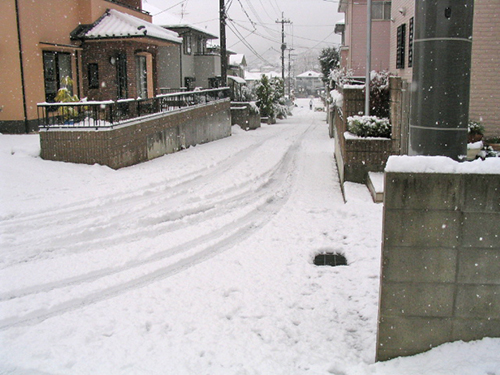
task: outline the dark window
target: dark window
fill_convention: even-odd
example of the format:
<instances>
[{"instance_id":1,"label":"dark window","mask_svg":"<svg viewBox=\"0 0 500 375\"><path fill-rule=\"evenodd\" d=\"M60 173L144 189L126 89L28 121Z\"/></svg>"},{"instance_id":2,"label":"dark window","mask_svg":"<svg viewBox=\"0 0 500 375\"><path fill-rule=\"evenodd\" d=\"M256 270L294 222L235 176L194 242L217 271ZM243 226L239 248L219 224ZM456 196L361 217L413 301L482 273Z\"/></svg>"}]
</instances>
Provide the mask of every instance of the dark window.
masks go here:
<instances>
[{"instance_id":1,"label":"dark window","mask_svg":"<svg viewBox=\"0 0 500 375\"><path fill-rule=\"evenodd\" d=\"M406 30L406 24L401 24L397 29L397 46L396 67L398 69L404 69L405 65L405 52Z\"/></svg>"},{"instance_id":2,"label":"dark window","mask_svg":"<svg viewBox=\"0 0 500 375\"><path fill-rule=\"evenodd\" d=\"M372 19L375 20L390 20L391 18L391 1L374 1L376 2L372 2Z\"/></svg>"},{"instance_id":3,"label":"dark window","mask_svg":"<svg viewBox=\"0 0 500 375\"><path fill-rule=\"evenodd\" d=\"M148 97L147 76L147 61L146 56L138 55L135 57L136 61L136 74L137 96L143 99Z\"/></svg>"},{"instance_id":4,"label":"dark window","mask_svg":"<svg viewBox=\"0 0 500 375\"><path fill-rule=\"evenodd\" d=\"M63 82L66 77L72 78L71 59L70 53L57 52L53 51L44 51L43 55L45 98L46 102L54 102L56 96L59 89L63 87ZM65 86L70 90L70 94L72 94L72 86Z\"/></svg>"},{"instance_id":5,"label":"dark window","mask_svg":"<svg viewBox=\"0 0 500 375\"><path fill-rule=\"evenodd\" d=\"M190 55L192 52L192 38L190 34L186 34L183 38L184 52L184 54Z\"/></svg>"},{"instance_id":6,"label":"dark window","mask_svg":"<svg viewBox=\"0 0 500 375\"><path fill-rule=\"evenodd\" d=\"M88 81L89 89L99 89L99 79L98 64L96 63L92 63L88 64Z\"/></svg>"},{"instance_id":7,"label":"dark window","mask_svg":"<svg viewBox=\"0 0 500 375\"><path fill-rule=\"evenodd\" d=\"M412 16L409 21L409 37L408 56L408 67L412 67L413 63L413 51L414 31L414 19Z\"/></svg>"},{"instance_id":8,"label":"dark window","mask_svg":"<svg viewBox=\"0 0 500 375\"><path fill-rule=\"evenodd\" d=\"M119 53L115 60L116 67L117 87L117 98L120 99L128 98L128 90L127 67L127 57L125 53Z\"/></svg>"}]
</instances>

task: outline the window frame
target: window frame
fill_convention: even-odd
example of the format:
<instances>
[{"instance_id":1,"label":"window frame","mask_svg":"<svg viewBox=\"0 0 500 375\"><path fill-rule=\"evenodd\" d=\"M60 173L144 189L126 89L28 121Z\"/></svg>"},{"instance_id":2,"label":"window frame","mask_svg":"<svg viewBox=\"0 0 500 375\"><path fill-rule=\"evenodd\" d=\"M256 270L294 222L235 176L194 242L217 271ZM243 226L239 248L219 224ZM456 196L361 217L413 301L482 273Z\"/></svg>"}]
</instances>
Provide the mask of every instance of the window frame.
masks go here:
<instances>
[{"instance_id":1,"label":"window frame","mask_svg":"<svg viewBox=\"0 0 500 375\"><path fill-rule=\"evenodd\" d=\"M406 23L403 23L397 27L397 38L396 61L396 69L403 69L405 68L406 46Z\"/></svg>"},{"instance_id":2,"label":"window frame","mask_svg":"<svg viewBox=\"0 0 500 375\"><path fill-rule=\"evenodd\" d=\"M45 102L54 102L56 96L60 88L61 88L62 74L63 65L62 58L68 59L66 62L69 69L68 75L64 75L73 79L72 53L67 52L48 50L42 50L42 63L44 76L44 80ZM55 92L48 92L47 90L49 86L55 86ZM52 61L52 69L46 65L48 61ZM70 87L70 94L73 95L73 87Z\"/></svg>"},{"instance_id":3,"label":"window frame","mask_svg":"<svg viewBox=\"0 0 500 375\"><path fill-rule=\"evenodd\" d=\"M372 2L372 20L386 21L391 20L391 15L392 1L374 1L376 2ZM381 14L377 16L375 8L380 6L381 8L379 12Z\"/></svg>"}]
</instances>

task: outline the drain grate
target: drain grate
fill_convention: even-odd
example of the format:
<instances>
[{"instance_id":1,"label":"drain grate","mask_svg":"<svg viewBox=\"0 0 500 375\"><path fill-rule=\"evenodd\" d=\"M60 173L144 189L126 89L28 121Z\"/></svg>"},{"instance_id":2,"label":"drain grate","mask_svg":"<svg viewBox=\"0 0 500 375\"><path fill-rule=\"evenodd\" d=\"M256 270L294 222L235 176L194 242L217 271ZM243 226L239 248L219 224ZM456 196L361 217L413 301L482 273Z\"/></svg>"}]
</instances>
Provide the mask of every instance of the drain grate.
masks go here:
<instances>
[{"instance_id":1,"label":"drain grate","mask_svg":"<svg viewBox=\"0 0 500 375\"><path fill-rule=\"evenodd\" d=\"M314 264L318 266L348 266L346 257L342 254L336 253L320 253L322 254L317 254L314 259Z\"/></svg>"}]
</instances>

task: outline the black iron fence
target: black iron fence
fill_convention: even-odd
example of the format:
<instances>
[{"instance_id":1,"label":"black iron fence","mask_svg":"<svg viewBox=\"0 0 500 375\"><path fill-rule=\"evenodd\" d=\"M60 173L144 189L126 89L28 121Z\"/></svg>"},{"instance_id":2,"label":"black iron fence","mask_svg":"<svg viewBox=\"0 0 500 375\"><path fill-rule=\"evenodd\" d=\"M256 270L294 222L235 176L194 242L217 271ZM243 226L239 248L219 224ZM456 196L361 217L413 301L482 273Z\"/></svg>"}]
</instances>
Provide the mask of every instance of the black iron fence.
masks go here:
<instances>
[{"instance_id":1,"label":"black iron fence","mask_svg":"<svg viewBox=\"0 0 500 375\"><path fill-rule=\"evenodd\" d=\"M99 101L56 103L39 103L37 107L39 128L43 129L56 128L109 128L128 120L154 114L166 112L186 107L203 104L222 99L229 98L229 88L212 89L164 94L152 98L144 99L126 99L114 101Z\"/></svg>"}]
</instances>

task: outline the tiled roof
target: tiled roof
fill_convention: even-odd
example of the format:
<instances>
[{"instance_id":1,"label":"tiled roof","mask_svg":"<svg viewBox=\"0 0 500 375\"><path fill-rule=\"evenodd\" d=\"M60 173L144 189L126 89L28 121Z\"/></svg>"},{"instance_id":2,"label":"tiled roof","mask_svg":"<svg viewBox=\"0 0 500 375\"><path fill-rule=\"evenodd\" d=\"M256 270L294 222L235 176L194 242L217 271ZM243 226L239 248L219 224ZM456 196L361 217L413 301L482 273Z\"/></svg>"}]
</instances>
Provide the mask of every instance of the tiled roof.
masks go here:
<instances>
[{"instance_id":1,"label":"tiled roof","mask_svg":"<svg viewBox=\"0 0 500 375\"><path fill-rule=\"evenodd\" d=\"M78 36L79 38L88 39L118 38L123 37L147 37L160 39L176 43L182 42L177 33L170 31L146 21L128 14L112 9L108 9L104 15L86 30L83 30Z\"/></svg>"}]
</instances>

